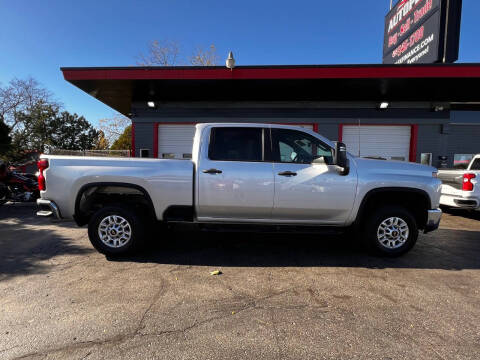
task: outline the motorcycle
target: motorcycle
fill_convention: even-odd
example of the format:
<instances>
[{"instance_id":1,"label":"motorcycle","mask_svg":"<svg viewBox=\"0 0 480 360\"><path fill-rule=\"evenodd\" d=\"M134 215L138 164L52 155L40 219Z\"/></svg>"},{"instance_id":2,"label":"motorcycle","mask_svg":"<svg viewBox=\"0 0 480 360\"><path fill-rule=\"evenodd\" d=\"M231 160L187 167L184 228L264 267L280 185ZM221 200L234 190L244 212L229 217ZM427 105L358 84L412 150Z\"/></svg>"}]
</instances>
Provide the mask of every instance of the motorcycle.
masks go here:
<instances>
[{"instance_id":1,"label":"motorcycle","mask_svg":"<svg viewBox=\"0 0 480 360\"><path fill-rule=\"evenodd\" d=\"M1 163L0 166L0 205L4 205L7 201L20 202L34 202L39 198L40 194L39 195L38 181L35 175L16 172L9 169L5 163Z\"/></svg>"}]
</instances>

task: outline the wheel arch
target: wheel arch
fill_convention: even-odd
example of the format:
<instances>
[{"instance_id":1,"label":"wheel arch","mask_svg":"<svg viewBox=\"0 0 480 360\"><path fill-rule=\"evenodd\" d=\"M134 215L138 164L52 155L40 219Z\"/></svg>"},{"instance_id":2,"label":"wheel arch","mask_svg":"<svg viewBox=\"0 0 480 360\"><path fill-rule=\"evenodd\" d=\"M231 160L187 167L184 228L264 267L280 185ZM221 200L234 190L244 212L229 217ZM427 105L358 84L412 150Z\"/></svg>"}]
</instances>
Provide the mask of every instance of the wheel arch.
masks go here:
<instances>
[{"instance_id":1,"label":"wheel arch","mask_svg":"<svg viewBox=\"0 0 480 360\"><path fill-rule=\"evenodd\" d=\"M147 190L141 186L136 184L119 182L93 182L82 185L79 189L75 198L74 209L74 213L73 217L76 223L80 226L84 225L89 222L90 215L84 213L82 209L82 201L85 194L91 195L100 189L111 189L111 192L105 192L104 195L117 195L117 198L123 195L121 191L115 191L115 190L128 189L137 191L129 195L139 195L143 197L145 202L146 207L149 214L153 219L156 219L156 212L151 198Z\"/></svg>"},{"instance_id":2,"label":"wheel arch","mask_svg":"<svg viewBox=\"0 0 480 360\"><path fill-rule=\"evenodd\" d=\"M426 225L427 217L427 210L431 209L431 199L427 192L421 189L406 187L383 187L370 190L363 198L355 219L354 224L357 227L361 226L362 222L374 205L401 205L412 212L417 222L418 228L422 229Z\"/></svg>"}]
</instances>

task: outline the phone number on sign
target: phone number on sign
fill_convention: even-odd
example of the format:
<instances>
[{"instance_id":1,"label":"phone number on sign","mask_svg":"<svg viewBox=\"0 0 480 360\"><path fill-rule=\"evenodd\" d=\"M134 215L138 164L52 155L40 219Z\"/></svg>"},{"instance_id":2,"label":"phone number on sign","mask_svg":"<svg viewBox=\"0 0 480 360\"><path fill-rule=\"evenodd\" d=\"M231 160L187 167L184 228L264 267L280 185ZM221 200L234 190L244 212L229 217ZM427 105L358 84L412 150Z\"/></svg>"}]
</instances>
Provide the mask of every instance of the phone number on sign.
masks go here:
<instances>
[{"instance_id":1,"label":"phone number on sign","mask_svg":"<svg viewBox=\"0 0 480 360\"><path fill-rule=\"evenodd\" d=\"M410 48L423 39L424 35L424 26L423 26L418 29L407 39L393 51L392 57L394 58L400 56L404 53Z\"/></svg>"}]
</instances>

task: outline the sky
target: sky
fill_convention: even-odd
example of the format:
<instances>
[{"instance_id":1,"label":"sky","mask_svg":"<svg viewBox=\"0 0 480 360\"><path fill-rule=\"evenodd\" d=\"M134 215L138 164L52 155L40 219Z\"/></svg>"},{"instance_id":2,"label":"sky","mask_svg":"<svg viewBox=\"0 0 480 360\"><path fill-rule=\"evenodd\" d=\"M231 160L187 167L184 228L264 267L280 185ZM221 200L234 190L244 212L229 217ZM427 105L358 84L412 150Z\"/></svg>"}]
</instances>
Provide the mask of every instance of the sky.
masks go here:
<instances>
[{"instance_id":1,"label":"sky","mask_svg":"<svg viewBox=\"0 0 480 360\"><path fill-rule=\"evenodd\" d=\"M140 53L145 53L149 43L154 40L171 40L179 43L183 54L188 57L196 47L216 46L220 64L224 63L229 51L233 51L237 65L310 64L347 64L382 63L384 18L389 9L389 0L284 1L256 0L231 1L145 0L128 1L124 0L32 0L24 1L0 0L0 83L5 84L13 78L33 77L54 94L67 110L84 116L96 126L99 119L115 116L115 111L64 80L60 68L72 66L131 66L136 64ZM480 62L480 23L477 18L480 13L480 0L463 0L462 21L459 62Z\"/></svg>"}]
</instances>

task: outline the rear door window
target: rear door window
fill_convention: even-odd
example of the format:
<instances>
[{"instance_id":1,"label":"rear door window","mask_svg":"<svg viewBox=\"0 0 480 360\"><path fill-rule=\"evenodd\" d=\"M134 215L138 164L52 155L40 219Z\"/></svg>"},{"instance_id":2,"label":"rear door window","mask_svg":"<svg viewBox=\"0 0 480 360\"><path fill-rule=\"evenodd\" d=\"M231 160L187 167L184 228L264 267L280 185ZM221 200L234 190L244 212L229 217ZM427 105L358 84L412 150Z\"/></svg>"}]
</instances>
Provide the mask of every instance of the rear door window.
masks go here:
<instances>
[{"instance_id":1,"label":"rear door window","mask_svg":"<svg viewBox=\"0 0 480 360\"><path fill-rule=\"evenodd\" d=\"M264 160L264 132L262 128L221 127L212 128L210 136L209 153L209 160L226 161L247 161L256 162Z\"/></svg>"}]
</instances>

